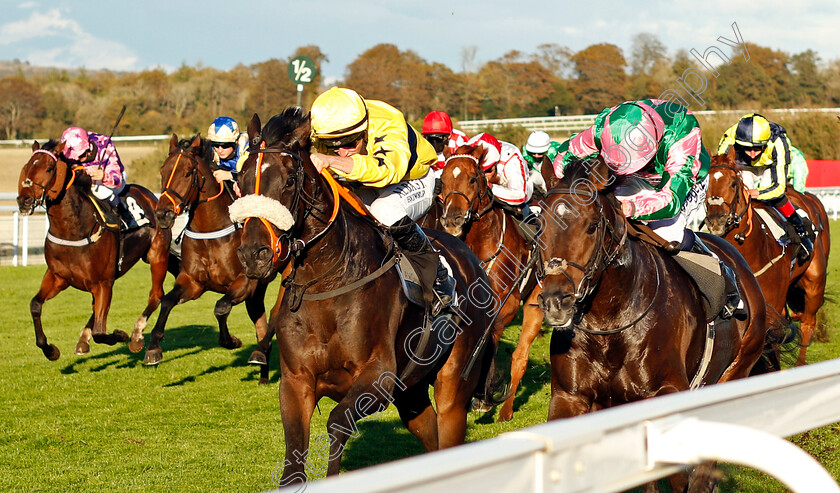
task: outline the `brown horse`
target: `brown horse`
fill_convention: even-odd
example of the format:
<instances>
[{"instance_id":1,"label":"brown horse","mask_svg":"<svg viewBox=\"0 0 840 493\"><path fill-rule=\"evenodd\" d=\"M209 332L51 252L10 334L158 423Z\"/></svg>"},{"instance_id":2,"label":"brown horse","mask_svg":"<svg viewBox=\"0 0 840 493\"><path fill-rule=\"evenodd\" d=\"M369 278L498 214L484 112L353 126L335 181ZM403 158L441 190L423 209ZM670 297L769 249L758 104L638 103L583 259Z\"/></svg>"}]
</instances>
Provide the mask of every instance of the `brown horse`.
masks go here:
<instances>
[{"instance_id":1,"label":"brown horse","mask_svg":"<svg viewBox=\"0 0 840 493\"><path fill-rule=\"evenodd\" d=\"M511 367L511 394L499 411L498 421L508 421L512 418L514 397L527 365L530 347L542 327L543 314L537 305L538 296L542 291L540 286L530 283L525 290L521 290L522 282L516 282L517 277L528 275L524 271L529 258L529 246L518 231L513 217L503 211L493 199L488 182L481 168L481 163L485 150L479 146L461 146L448 160L441 177L442 183L443 209L440 219L441 229L463 240L478 257L491 282L493 291L500 302L510 293L495 320L493 336L497 343L504 329L513 319L519 310L520 303L524 300L522 328L518 344L512 356Z\"/></svg>"},{"instance_id":2,"label":"brown horse","mask_svg":"<svg viewBox=\"0 0 840 493\"><path fill-rule=\"evenodd\" d=\"M89 352L89 340L110 345L130 340L129 349L136 353L143 348L143 332L148 317L157 307L163 294L163 284L169 262L170 232L157 226L153 214L157 199L150 191L137 185L128 185L126 189L127 199L143 209L150 224L122 233L104 228L90 196L91 179L80 167L71 167L62 156L63 144L50 140L42 149L36 141L32 147L33 153L21 172L17 202L22 214L32 214L36 206L45 205L49 219L49 226L44 251L47 267L39 290L29 305L35 328L36 344L49 360L58 360L61 351L54 345L48 343L41 324L42 304L70 286L91 293L93 298L93 313L83 330L75 350L77 355ZM131 337L121 329L107 335L106 321L111 302L114 281L128 271L140 258L151 265L152 284L147 306L136 322ZM177 266L177 259L172 263Z\"/></svg>"},{"instance_id":3,"label":"brown horse","mask_svg":"<svg viewBox=\"0 0 840 493\"><path fill-rule=\"evenodd\" d=\"M161 168L162 195L155 211L160 227L171 228L177 215L188 210L188 219L181 249L181 267L172 290L163 297L160 312L143 362L147 365L157 365L162 359L162 349L160 345L169 313L175 305L198 298L207 290L224 294L215 305L214 313L219 324L219 345L230 350L241 347L241 341L229 333L227 319L233 306L244 301L249 315L255 326L259 345L248 361L262 365L260 383L268 383L267 355L270 351L271 336L265 315L264 298L267 283L274 279L256 280L246 276L236 254L241 242L241 230L230 219L228 209L234 199L214 178L210 165L213 151L208 142L198 136L180 141L173 133L170 142L170 153Z\"/></svg>"},{"instance_id":4,"label":"brown horse","mask_svg":"<svg viewBox=\"0 0 840 493\"><path fill-rule=\"evenodd\" d=\"M710 359L703 358L707 339L706 315L697 286L670 254L650 244L628 238L628 223L609 185L615 180L608 166L599 158L593 161L578 161L567 166L563 180L558 180L549 169L543 172L549 191L540 219L544 224L540 245L544 281L540 304L547 322L555 328L551 342L552 389L548 419L569 417L690 388L746 377L762 353L765 337L765 302L759 286L743 258L731 245L716 237L703 234L703 241L737 272L745 311L726 321L716 320ZM671 482L680 492L688 479L682 475ZM695 469L694 477L710 473L707 466Z\"/></svg>"},{"instance_id":5,"label":"brown horse","mask_svg":"<svg viewBox=\"0 0 840 493\"><path fill-rule=\"evenodd\" d=\"M489 306L492 302L486 277L475 255L460 241L442 232L426 231L451 266L456 282L458 315L451 320L437 318L446 324L428 333L423 331L426 309L408 301L393 265L397 258L392 243L357 204L352 195L340 200L339 193L347 194L324 172L319 174L309 158L310 120L299 108L291 108L272 118L263 129L256 114L247 128L252 139L252 152L239 176L244 195L235 205L250 203L241 209L253 220L245 221L241 257L250 275L260 277L277 266L275 259L293 256L294 270L286 280L285 292L269 322L278 339L281 365L280 402L286 449L282 484L305 480L304 468L310 436L310 418L319 400L326 396L338 402L328 419L329 455L327 474L338 474L345 441L356 431L356 420L373 417L394 402L405 425L430 451L463 443L471 397L488 398L492 393L487 379L496 349L491 338L484 339L483 356L469 370L466 363L489 324ZM436 409L431 406L428 389L433 384ZM428 337L428 343L417 342Z\"/></svg>"},{"instance_id":6,"label":"brown horse","mask_svg":"<svg viewBox=\"0 0 840 493\"><path fill-rule=\"evenodd\" d=\"M710 232L725 239L737 248L749 264L760 284L767 302L781 314L787 314L789 307L792 318L801 322L802 345L796 362L797 366L805 364L807 348L815 331L818 311L824 301L827 262L830 249L828 218L824 208L817 197L809 193L800 194L788 186L786 193L790 201L807 212L814 223L818 234L813 253L805 263L798 262L796 248L779 245L764 220L756 211L763 209L778 217L779 221L786 221L772 206L752 200L743 182L733 149L728 154L712 157L709 187L706 200L706 224Z\"/></svg>"},{"instance_id":7,"label":"brown horse","mask_svg":"<svg viewBox=\"0 0 840 493\"><path fill-rule=\"evenodd\" d=\"M434 201L432 205L426 214L417 221L416 221L418 225L425 229L441 229L440 224L440 218L442 214L442 207L439 195Z\"/></svg>"}]
</instances>

